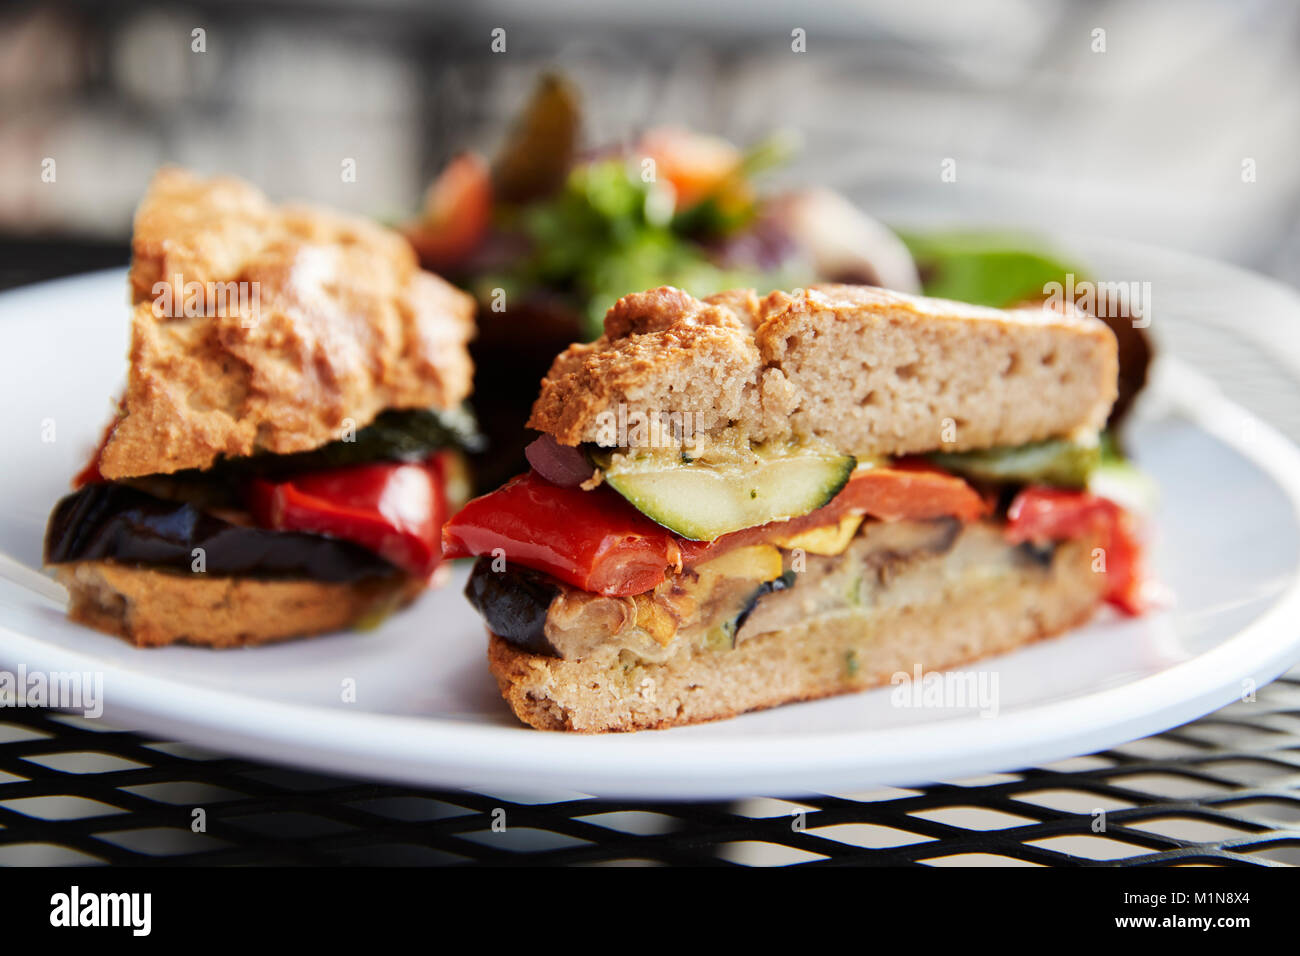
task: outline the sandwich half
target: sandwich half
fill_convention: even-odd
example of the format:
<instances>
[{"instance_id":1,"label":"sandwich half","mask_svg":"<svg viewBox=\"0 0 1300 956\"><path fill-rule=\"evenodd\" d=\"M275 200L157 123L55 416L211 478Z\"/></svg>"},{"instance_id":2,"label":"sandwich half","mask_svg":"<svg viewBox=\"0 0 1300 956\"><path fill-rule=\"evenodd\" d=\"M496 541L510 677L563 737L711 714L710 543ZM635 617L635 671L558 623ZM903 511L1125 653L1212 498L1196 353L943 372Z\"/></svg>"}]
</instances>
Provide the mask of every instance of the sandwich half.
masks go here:
<instances>
[{"instance_id":1,"label":"sandwich half","mask_svg":"<svg viewBox=\"0 0 1300 956\"><path fill-rule=\"evenodd\" d=\"M466 486L457 449L474 440L461 407L470 390L471 298L419 267L403 237L369 222L308 206L275 206L254 188L233 178L204 179L170 167L156 174L136 214L130 275L131 323L128 384L93 459L54 509L47 527L44 558L68 588L70 618L146 646L183 642L221 647L253 644L358 625L407 601L429 582L440 560L440 525Z\"/></svg>"},{"instance_id":2,"label":"sandwich half","mask_svg":"<svg viewBox=\"0 0 1300 956\"><path fill-rule=\"evenodd\" d=\"M490 666L506 701L521 720L537 728L590 732L663 728L876 686L899 674L955 667L1062 631L1087 619L1104 600L1136 612L1140 582L1135 522L1121 506L1086 489L1103 453L1098 433L1117 394L1116 340L1104 323L1070 307L1002 311L839 284L759 297L746 289L699 300L670 287L624 297L608 312L603 337L560 354L544 380L528 425L543 434L529 449L530 471L469 504L443 529L446 555L478 557L465 592L488 624Z\"/></svg>"}]
</instances>

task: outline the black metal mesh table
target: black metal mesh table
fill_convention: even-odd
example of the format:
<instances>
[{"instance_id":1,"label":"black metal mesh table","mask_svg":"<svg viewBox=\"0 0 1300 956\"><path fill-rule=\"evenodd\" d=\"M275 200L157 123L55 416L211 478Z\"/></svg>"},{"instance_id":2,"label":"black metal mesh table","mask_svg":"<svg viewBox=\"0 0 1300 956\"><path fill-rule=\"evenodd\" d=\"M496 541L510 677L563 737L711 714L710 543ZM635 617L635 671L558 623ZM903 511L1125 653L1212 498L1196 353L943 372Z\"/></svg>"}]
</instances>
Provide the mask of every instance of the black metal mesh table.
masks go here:
<instances>
[{"instance_id":1,"label":"black metal mesh table","mask_svg":"<svg viewBox=\"0 0 1300 956\"><path fill-rule=\"evenodd\" d=\"M803 864L1050 865L1165 864L1300 865L1300 674L1299 670L1261 689L1253 702L1238 702L1200 720L1119 748L1042 767L925 787L785 800L755 799L729 803L675 803L584 800L534 805L503 795L386 786L281 769L110 729L83 718L13 708L0 712L0 865L53 863L371 865L466 864ZM203 832L194 832L199 809Z\"/></svg>"}]
</instances>

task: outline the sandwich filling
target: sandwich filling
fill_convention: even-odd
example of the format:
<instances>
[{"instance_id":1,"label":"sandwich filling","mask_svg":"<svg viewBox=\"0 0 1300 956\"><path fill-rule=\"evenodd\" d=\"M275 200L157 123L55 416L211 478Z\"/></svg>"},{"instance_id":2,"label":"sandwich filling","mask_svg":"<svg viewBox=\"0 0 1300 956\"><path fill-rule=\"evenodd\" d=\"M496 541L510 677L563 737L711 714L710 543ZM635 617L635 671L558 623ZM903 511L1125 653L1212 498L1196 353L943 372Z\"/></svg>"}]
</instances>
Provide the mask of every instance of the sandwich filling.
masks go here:
<instances>
[{"instance_id":1,"label":"sandwich filling","mask_svg":"<svg viewBox=\"0 0 1300 956\"><path fill-rule=\"evenodd\" d=\"M213 467L111 480L99 473L100 455L114 428L110 427L94 459L75 481L75 491L56 504L45 534L45 562L53 566L93 560L183 574L202 572L218 576L344 582L403 575L427 580L442 559L439 530L451 510L466 500L468 485L462 454L477 441L472 422L464 413L427 410L394 410L383 413L363 429L313 450L294 454L263 453L219 460Z\"/></svg>"},{"instance_id":2,"label":"sandwich filling","mask_svg":"<svg viewBox=\"0 0 1300 956\"><path fill-rule=\"evenodd\" d=\"M1099 594L1128 614L1140 610L1140 549L1132 515L1114 501L1088 490L1089 480L1102 469L1124 467L1097 439L1057 439L1013 448L859 461L819 442L773 448L732 441L714 442L695 453L564 447L544 435L529 452L534 469L469 504L443 530L447 557L478 557L465 592L495 635L530 653L571 660L619 656L657 664L686 649L727 652L756 637L818 619L852 617L869 628L873 618L901 608L954 601L999 579L1053 575L1062 545L1092 550Z\"/></svg>"}]
</instances>

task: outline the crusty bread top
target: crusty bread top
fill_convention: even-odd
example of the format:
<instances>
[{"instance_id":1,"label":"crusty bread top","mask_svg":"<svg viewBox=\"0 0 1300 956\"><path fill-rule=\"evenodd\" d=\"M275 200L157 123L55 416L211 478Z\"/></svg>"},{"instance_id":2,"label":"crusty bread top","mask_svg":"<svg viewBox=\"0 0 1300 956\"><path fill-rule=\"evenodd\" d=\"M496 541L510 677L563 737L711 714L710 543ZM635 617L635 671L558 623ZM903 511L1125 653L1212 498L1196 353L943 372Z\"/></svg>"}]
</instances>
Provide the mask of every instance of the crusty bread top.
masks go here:
<instances>
[{"instance_id":1,"label":"crusty bread top","mask_svg":"<svg viewBox=\"0 0 1300 956\"><path fill-rule=\"evenodd\" d=\"M130 281L133 303L129 378L116 423L101 455L100 472L111 479L211 466L218 456L245 456L261 450L280 453L308 450L337 439L348 426L363 427L384 409L458 405L469 394L472 366L465 346L473 331L473 299L419 267L413 252L397 233L361 219L302 205L275 206L253 187L233 178L201 179L183 170L166 167L156 175L136 215ZM205 289L199 315L184 314L189 282ZM222 290L228 296L224 308L216 307ZM170 286L170 310L162 294Z\"/></svg>"},{"instance_id":2,"label":"crusty bread top","mask_svg":"<svg viewBox=\"0 0 1300 956\"><path fill-rule=\"evenodd\" d=\"M1104 323L1069 306L1005 311L862 286L828 285L759 297L749 290L735 290L700 300L668 287L625 296L606 314L604 335L592 344L572 346L555 359L527 424L571 446L608 437L609 412L658 416L692 412L691 427L710 435L734 425L757 441L823 438L846 453L862 456L963 450L1019 444L1101 427L1115 398L1118 367L1115 337Z\"/></svg>"}]
</instances>

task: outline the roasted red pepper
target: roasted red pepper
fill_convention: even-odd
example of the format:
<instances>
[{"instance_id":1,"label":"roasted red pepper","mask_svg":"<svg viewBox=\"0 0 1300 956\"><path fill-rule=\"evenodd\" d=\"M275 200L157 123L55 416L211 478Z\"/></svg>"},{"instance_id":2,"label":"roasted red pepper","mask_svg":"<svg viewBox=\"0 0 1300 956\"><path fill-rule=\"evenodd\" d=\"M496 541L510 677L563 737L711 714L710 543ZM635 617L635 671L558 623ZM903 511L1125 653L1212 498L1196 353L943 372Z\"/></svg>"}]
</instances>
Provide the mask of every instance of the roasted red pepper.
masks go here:
<instances>
[{"instance_id":1,"label":"roasted red pepper","mask_svg":"<svg viewBox=\"0 0 1300 956\"><path fill-rule=\"evenodd\" d=\"M735 532L711 542L687 541L644 516L613 490L603 486L590 491L553 485L533 472L517 477L496 491L470 502L443 530L443 543L447 558L486 555L500 548L505 560L550 573L557 578L585 590L610 596L626 596L650 590L665 579L668 570L694 565L731 549L835 522L852 511L890 520L954 515L968 522L985 513L985 502L965 481L935 469L879 469L858 471L831 503L805 516Z\"/></svg>"},{"instance_id":2,"label":"roasted red pepper","mask_svg":"<svg viewBox=\"0 0 1300 956\"><path fill-rule=\"evenodd\" d=\"M249 484L249 509L260 526L277 530L304 531L352 541L376 553L415 577L428 577L440 561L440 527L447 511L436 461L432 460L423 464L389 463L362 464L302 475L279 481L256 479Z\"/></svg>"},{"instance_id":3,"label":"roasted red pepper","mask_svg":"<svg viewBox=\"0 0 1300 956\"><path fill-rule=\"evenodd\" d=\"M920 459L906 458L895 462L889 466L856 471L839 495L815 514L825 514L832 521L850 513L863 513L882 520L917 520L953 516L964 522L974 521L986 514L988 507L977 491L964 480Z\"/></svg>"},{"instance_id":4,"label":"roasted red pepper","mask_svg":"<svg viewBox=\"0 0 1300 956\"><path fill-rule=\"evenodd\" d=\"M115 417L103 430L93 456L73 480L72 485L73 489L79 489L87 485L101 482L105 480L100 471L99 467L103 452L118 423L119 419Z\"/></svg>"},{"instance_id":5,"label":"roasted red pepper","mask_svg":"<svg viewBox=\"0 0 1300 956\"><path fill-rule=\"evenodd\" d=\"M648 591L664 580L668 569L682 566L677 536L643 515L610 489L603 486L590 491L553 485L531 471L513 479L499 489L469 502L443 529L443 547L448 558L490 555L498 548L504 560L545 572L582 590L609 596L626 596Z\"/></svg>"},{"instance_id":6,"label":"roasted red pepper","mask_svg":"<svg viewBox=\"0 0 1300 956\"><path fill-rule=\"evenodd\" d=\"M1104 553L1107 601L1129 614L1136 615L1143 612L1142 587L1141 546L1132 515L1114 501L1084 492L1032 486L1020 491L1009 507L1005 532L1007 539L1015 544L1030 541L1059 541L1093 535Z\"/></svg>"}]
</instances>

